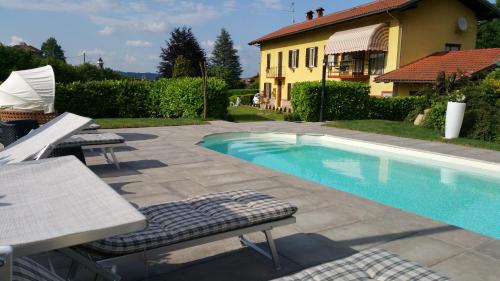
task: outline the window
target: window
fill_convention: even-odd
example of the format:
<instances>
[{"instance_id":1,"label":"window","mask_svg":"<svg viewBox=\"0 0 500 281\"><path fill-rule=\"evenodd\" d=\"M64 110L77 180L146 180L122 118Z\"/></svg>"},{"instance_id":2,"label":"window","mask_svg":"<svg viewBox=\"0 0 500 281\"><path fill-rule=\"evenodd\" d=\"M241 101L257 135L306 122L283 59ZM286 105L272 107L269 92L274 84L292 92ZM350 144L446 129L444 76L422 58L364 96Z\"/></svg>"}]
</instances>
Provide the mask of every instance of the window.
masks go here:
<instances>
[{"instance_id":1,"label":"window","mask_svg":"<svg viewBox=\"0 0 500 281\"><path fill-rule=\"evenodd\" d=\"M288 83L287 86L287 100L289 101L291 100L291 96L293 87L293 84L292 83Z\"/></svg>"},{"instance_id":2,"label":"window","mask_svg":"<svg viewBox=\"0 0 500 281\"><path fill-rule=\"evenodd\" d=\"M385 53L383 52L373 52L375 53L370 53L369 58L369 74L372 75L380 75L384 73L385 63Z\"/></svg>"},{"instance_id":3,"label":"window","mask_svg":"<svg viewBox=\"0 0 500 281\"><path fill-rule=\"evenodd\" d=\"M364 73L364 63L365 53L363 52L355 52L353 53L344 53L342 56L342 61L340 64L340 69L342 73L343 71L343 75L347 75L362 74Z\"/></svg>"},{"instance_id":4,"label":"window","mask_svg":"<svg viewBox=\"0 0 500 281\"><path fill-rule=\"evenodd\" d=\"M271 54L267 54L266 67L267 70L271 68Z\"/></svg>"},{"instance_id":5,"label":"window","mask_svg":"<svg viewBox=\"0 0 500 281\"><path fill-rule=\"evenodd\" d=\"M310 68L317 67L317 63L318 47L311 47L306 50L306 67Z\"/></svg>"},{"instance_id":6,"label":"window","mask_svg":"<svg viewBox=\"0 0 500 281\"><path fill-rule=\"evenodd\" d=\"M297 49L293 50L290 50L289 53L289 68L293 68L294 69L298 68L299 64L299 50Z\"/></svg>"},{"instance_id":7,"label":"window","mask_svg":"<svg viewBox=\"0 0 500 281\"><path fill-rule=\"evenodd\" d=\"M460 51L461 49L461 45L459 44L453 44L447 43L445 46L445 51Z\"/></svg>"},{"instance_id":8,"label":"window","mask_svg":"<svg viewBox=\"0 0 500 281\"><path fill-rule=\"evenodd\" d=\"M330 55L328 55L328 66L331 67L337 67L339 64L339 56L338 56L334 54Z\"/></svg>"},{"instance_id":9,"label":"window","mask_svg":"<svg viewBox=\"0 0 500 281\"><path fill-rule=\"evenodd\" d=\"M272 85L271 83L264 83L264 95L268 98L270 99L271 97L271 93L272 95L271 91Z\"/></svg>"}]
</instances>

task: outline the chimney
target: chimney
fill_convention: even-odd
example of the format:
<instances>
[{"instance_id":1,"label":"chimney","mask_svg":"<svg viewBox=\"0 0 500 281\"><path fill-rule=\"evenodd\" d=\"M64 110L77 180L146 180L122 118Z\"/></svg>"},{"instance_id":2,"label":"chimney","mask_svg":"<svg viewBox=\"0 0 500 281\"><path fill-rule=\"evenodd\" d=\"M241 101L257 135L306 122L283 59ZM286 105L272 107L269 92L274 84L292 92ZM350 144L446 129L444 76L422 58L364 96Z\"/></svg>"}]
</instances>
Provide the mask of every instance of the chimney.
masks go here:
<instances>
[{"instance_id":1,"label":"chimney","mask_svg":"<svg viewBox=\"0 0 500 281\"><path fill-rule=\"evenodd\" d=\"M314 12L311 10L310 10L306 12L306 20L308 21L313 19Z\"/></svg>"},{"instance_id":2,"label":"chimney","mask_svg":"<svg viewBox=\"0 0 500 281\"><path fill-rule=\"evenodd\" d=\"M323 17L325 9L322 7L320 7L316 9L317 17L319 18Z\"/></svg>"}]
</instances>

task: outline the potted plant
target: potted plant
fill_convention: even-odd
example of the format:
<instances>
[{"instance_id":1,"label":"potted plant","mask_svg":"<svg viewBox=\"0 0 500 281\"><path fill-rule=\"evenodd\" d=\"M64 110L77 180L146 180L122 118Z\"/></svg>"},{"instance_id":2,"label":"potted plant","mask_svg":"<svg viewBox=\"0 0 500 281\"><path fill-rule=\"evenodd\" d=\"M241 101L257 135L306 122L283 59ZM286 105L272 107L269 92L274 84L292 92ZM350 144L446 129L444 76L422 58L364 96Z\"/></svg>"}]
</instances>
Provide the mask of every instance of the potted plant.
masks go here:
<instances>
[{"instance_id":1,"label":"potted plant","mask_svg":"<svg viewBox=\"0 0 500 281\"><path fill-rule=\"evenodd\" d=\"M449 95L449 100L447 104L446 116L445 123L445 139L451 139L458 138L460 133L464 117L466 106L465 100L465 96L458 90Z\"/></svg>"}]
</instances>

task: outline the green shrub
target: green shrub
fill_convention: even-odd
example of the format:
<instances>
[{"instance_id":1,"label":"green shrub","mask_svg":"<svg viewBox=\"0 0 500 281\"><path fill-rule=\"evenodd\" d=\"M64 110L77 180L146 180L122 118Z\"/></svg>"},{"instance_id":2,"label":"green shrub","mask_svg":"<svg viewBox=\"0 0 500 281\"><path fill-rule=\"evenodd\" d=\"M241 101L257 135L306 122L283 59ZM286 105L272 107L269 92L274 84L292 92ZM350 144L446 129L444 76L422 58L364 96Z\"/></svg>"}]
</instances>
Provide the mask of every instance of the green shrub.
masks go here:
<instances>
[{"instance_id":1,"label":"green shrub","mask_svg":"<svg viewBox=\"0 0 500 281\"><path fill-rule=\"evenodd\" d=\"M366 105L369 98L369 86L362 83L347 82L327 81L326 86L324 108L324 120L343 120L362 119L366 117ZM301 120L308 121L318 121L321 95L321 82L305 82L295 83L292 92L292 105L295 113L299 116Z\"/></svg>"},{"instance_id":2,"label":"green shrub","mask_svg":"<svg viewBox=\"0 0 500 281\"><path fill-rule=\"evenodd\" d=\"M436 102L431 108L431 109L423 125L426 127L431 128L437 130L444 133L446 115L447 103L445 102Z\"/></svg>"},{"instance_id":3,"label":"green shrub","mask_svg":"<svg viewBox=\"0 0 500 281\"><path fill-rule=\"evenodd\" d=\"M103 81L76 82L65 84L57 83L56 86L55 106L58 112L62 113L67 111L94 118L99 118L103 117L110 118L118 117L125 118L144 117L148 115L149 104L149 94L151 82L144 81L122 80L107 80Z\"/></svg>"},{"instance_id":4,"label":"green shrub","mask_svg":"<svg viewBox=\"0 0 500 281\"><path fill-rule=\"evenodd\" d=\"M178 79L162 79L154 83L151 88L150 107L151 114L161 117L174 118L186 117L190 118L201 117L203 110L202 78L180 78ZM213 118L224 118L227 114L227 108L229 102L227 98L227 87L223 80L212 78L208 78L208 109L207 116Z\"/></svg>"},{"instance_id":5,"label":"green shrub","mask_svg":"<svg viewBox=\"0 0 500 281\"><path fill-rule=\"evenodd\" d=\"M368 119L379 119L396 121L400 121L404 120L410 113L414 113L414 111L420 109L420 104L424 101L422 97L402 97L382 98L370 97L368 104Z\"/></svg>"},{"instance_id":6,"label":"green shrub","mask_svg":"<svg viewBox=\"0 0 500 281\"><path fill-rule=\"evenodd\" d=\"M228 91L228 96L234 96L251 95L249 94L254 95L260 91L257 89L231 89L229 90Z\"/></svg>"},{"instance_id":7,"label":"green shrub","mask_svg":"<svg viewBox=\"0 0 500 281\"><path fill-rule=\"evenodd\" d=\"M479 85L475 85L466 87L460 91L466 98L466 110L464 118L464 122L462 127L461 134L466 137L475 139L491 141L500 139L500 94L496 93L496 89L490 83L491 81L486 80Z\"/></svg>"}]
</instances>

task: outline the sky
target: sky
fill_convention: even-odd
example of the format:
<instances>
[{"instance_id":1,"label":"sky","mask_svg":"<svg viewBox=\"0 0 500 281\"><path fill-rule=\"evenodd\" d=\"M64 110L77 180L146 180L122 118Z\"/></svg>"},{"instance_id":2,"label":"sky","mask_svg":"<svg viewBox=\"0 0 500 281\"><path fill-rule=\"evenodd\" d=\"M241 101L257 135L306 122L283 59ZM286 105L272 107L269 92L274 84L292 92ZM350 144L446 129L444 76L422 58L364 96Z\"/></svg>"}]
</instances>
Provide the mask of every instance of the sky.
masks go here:
<instances>
[{"instance_id":1,"label":"sky","mask_svg":"<svg viewBox=\"0 0 500 281\"><path fill-rule=\"evenodd\" d=\"M325 8L327 14L371 1L369 0L331 0L327 1L309 0L255 0L251 1L235 0L68 0L0 0L0 42L5 45L11 45L22 41L39 48L48 37L55 37L64 50L68 63L79 64L83 62L82 52L86 53L88 61L94 62L101 56L106 66L115 70L137 72L157 72L161 47L165 46L171 30L179 26L190 26L201 45L209 56L213 48L214 42L221 29L225 28L231 35L239 54L244 71L242 76L246 77L258 74L259 52L257 47L247 45L250 41L291 23L294 14L296 21L303 21L307 10L313 10L320 6ZM291 2L295 2L295 13L291 12Z\"/></svg>"}]
</instances>

